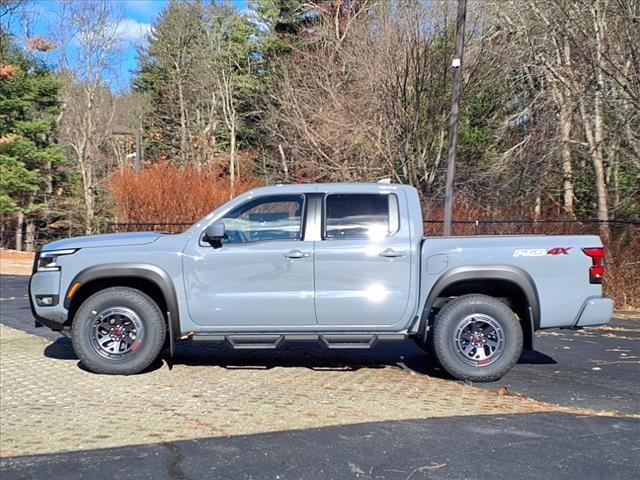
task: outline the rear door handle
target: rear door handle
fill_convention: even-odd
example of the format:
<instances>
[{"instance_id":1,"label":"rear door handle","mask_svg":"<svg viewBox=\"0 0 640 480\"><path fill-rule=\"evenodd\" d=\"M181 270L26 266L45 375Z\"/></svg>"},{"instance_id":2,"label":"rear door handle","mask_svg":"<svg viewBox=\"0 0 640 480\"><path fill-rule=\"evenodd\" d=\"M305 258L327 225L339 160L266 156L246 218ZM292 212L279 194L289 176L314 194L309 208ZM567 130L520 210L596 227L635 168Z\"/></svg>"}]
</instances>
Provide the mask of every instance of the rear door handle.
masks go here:
<instances>
[{"instance_id":1,"label":"rear door handle","mask_svg":"<svg viewBox=\"0 0 640 480\"><path fill-rule=\"evenodd\" d=\"M380 256L389 258L404 257L406 254L403 252L397 251L391 248L388 248L379 253Z\"/></svg>"},{"instance_id":2,"label":"rear door handle","mask_svg":"<svg viewBox=\"0 0 640 480\"><path fill-rule=\"evenodd\" d=\"M297 249L293 249L283 255L285 258L296 259L303 258L307 258L311 255L308 253L304 253L301 251Z\"/></svg>"}]
</instances>

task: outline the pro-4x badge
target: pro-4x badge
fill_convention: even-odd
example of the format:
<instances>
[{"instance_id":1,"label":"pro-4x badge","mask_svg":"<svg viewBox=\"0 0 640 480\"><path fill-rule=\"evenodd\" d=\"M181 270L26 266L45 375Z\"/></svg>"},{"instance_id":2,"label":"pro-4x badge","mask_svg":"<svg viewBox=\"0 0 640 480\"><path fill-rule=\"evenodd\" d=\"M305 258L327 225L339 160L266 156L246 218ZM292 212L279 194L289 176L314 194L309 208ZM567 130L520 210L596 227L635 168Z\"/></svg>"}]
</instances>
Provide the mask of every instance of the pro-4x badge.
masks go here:
<instances>
[{"instance_id":1,"label":"pro-4x badge","mask_svg":"<svg viewBox=\"0 0 640 480\"><path fill-rule=\"evenodd\" d=\"M548 249L547 255L567 255L569 254L569 250L573 248L574 247L556 247L549 250Z\"/></svg>"},{"instance_id":2,"label":"pro-4x badge","mask_svg":"<svg viewBox=\"0 0 640 480\"><path fill-rule=\"evenodd\" d=\"M521 257L519 256L528 257L536 257L548 255L568 255L569 251L574 247L556 247L549 249L515 249L513 256L516 257Z\"/></svg>"}]
</instances>

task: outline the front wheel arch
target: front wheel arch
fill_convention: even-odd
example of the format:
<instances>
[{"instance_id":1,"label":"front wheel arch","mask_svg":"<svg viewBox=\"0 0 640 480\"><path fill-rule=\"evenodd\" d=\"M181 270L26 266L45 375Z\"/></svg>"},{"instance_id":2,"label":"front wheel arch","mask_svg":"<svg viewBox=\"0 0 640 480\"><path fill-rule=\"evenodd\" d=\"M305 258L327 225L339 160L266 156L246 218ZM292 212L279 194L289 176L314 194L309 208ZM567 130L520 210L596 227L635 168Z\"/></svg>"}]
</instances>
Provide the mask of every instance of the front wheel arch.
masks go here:
<instances>
[{"instance_id":1,"label":"front wheel arch","mask_svg":"<svg viewBox=\"0 0 640 480\"><path fill-rule=\"evenodd\" d=\"M141 291L128 287L110 287L96 292L85 300L77 311L77 316L71 328L71 338L74 350L85 367L94 373L128 375L141 373L158 358L163 347L166 336L166 322L156 302Z\"/></svg>"},{"instance_id":2,"label":"front wheel arch","mask_svg":"<svg viewBox=\"0 0 640 480\"><path fill-rule=\"evenodd\" d=\"M144 293L154 300L162 312L169 330L171 341L181 337L180 322L180 315L177 297L172 279L167 272L154 265L125 263L127 264L109 264L92 266L78 273L70 283L65 296L64 304L68 311L68 319L65 325L71 327L75 314L82 303L93 294L104 289L114 287L127 287L136 289ZM81 285L70 297L71 290L77 282Z\"/></svg>"}]
</instances>

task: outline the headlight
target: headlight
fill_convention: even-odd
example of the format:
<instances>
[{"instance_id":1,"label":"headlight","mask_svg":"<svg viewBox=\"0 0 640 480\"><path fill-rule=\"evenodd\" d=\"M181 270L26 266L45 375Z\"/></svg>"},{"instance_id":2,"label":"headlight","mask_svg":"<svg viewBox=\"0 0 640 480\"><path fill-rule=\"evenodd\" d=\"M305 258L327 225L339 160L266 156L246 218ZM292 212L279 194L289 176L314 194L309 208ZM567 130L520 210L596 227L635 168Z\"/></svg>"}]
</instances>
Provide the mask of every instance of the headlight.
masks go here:
<instances>
[{"instance_id":1,"label":"headlight","mask_svg":"<svg viewBox=\"0 0 640 480\"><path fill-rule=\"evenodd\" d=\"M37 271L56 271L60 270L60 266L58 264L58 259L60 256L69 255L74 253L79 249L66 249L62 250L45 251L41 253L38 259Z\"/></svg>"}]
</instances>

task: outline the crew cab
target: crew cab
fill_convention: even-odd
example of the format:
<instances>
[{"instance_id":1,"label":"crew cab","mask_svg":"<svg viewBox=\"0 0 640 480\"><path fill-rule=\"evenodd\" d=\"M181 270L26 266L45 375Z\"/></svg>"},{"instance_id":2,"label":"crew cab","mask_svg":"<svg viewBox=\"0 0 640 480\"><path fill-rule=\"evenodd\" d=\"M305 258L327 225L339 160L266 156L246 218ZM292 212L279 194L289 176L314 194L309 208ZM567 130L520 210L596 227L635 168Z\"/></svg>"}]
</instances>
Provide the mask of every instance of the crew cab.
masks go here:
<instances>
[{"instance_id":1,"label":"crew cab","mask_svg":"<svg viewBox=\"0 0 640 480\"><path fill-rule=\"evenodd\" d=\"M613 301L602 296L604 249L598 236L522 236L424 237L422 211L417 190L407 185L378 183L370 184L312 184L268 186L249 191L219 207L178 235L154 232L108 234L72 238L51 242L37 253L28 292L36 322L70 336L77 355L90 371L107 374L134 374L145 370L167 347L172 355L175 341L185 339L224 342L237 349L276 348L287 342L316 340L331 348L370 348L378 342L412 339L425 348L455 378L472 381L494 381L508 372L525 349L532 349L535 330L551 328L577 328L608 323L612 315Z\"/></svg>"}]
</instances>

